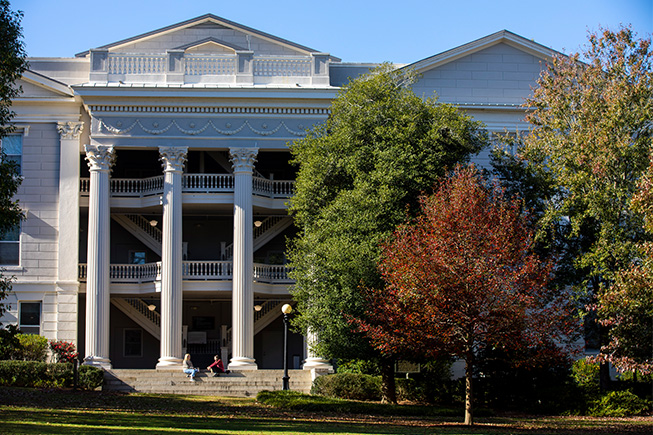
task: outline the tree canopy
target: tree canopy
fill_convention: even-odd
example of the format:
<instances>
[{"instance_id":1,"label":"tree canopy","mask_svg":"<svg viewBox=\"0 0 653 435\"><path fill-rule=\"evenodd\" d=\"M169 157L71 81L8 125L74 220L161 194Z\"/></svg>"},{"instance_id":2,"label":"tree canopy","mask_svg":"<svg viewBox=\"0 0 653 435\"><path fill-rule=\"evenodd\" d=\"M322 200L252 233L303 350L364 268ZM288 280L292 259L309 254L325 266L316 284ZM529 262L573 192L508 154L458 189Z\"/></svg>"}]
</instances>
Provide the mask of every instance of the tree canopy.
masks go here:
<instances>
[{"instance_id":1,"label":"tree canopy","mask_svg":"<svg viewBox=\"0 0 653 435\"><path fill-rule=\"evenodd\" d=\"M9 123L15 114L10 110L12 99L19 95L21 90L15 83L27 68L27 64L20 24L22 13L11 11L8 0L0 0L0 139L12 131L14 127ZM4 237L7 232L15 228L20 222L23 217L23 213L14 197L21 182L18 168L15 162L5 159L3 151L0 163L0 237ZM0 302L4 299L11 288L12 278L0 275ZM5 312L5 304L0 303L0 317Z\"/></svg>"},{"instance_id":2,"label":"tree canopy","mask_svg":"<svg viewBox=\"0 0 653 435\"><path fill-rule=\"evenodd\" d=\"M543 260L532 251L533 233L529 216L523 213L520 200L507 198L497 184L489 186L473 166L469 168L459 168L449 177L441 181L436 193L421 200L421 214L410 223L400 226L383 246L380 267L387 288L369 288L368 320L356 322L381 352L411 360L417 360L445 355L463 359L466 363L467 396L466 423L472 424L472 375L480 349L486 347L505 349L524 346L536 349L556 349L545 345L555 342L562 343L576 336L579 330L569 295L553 289L548 284L553 264Z\"/></svg>"},{"instance_id":3,"label":"tree canopy","mask_svg":"<svg viewBox=\"0 0 653 435\"><path fill-rule=\"evenodd\" d=\"M451 106L438 103L435 98L424 100L415 95L410 87L416 78L414 73L384 65L370 74L354 80L343 88L332 104L330 115L325 124L317 126L303 139L290 145L294 163L299 167L295 186L296 192L288 206L299 230L288 255L296 283L291 293L299 305L295 325L305 331L310 328L320 338L315 348L322 356L342 358L368 358L376 354L362 335L354 333L346 316L363 316L366 304L361 288L384 288L377 267L380 251L379 243L412 213L418 209L418 199L421 194L432 189L436 180L457 163L466 160L485 146L486 140L481 125Z\"/></svg>"},{"instance_id":4,"label":"tree canopy","mask_svg":"<svg viewBox=\"0 0 653 435\"><path fill-rule=\"evenodd\" d=\"M518 190L525 192L531 206L540 214L538 239L555 252L561 262L557 272L560 285L572 284L586 303L592 303L610 292L621 270L628 269L640 256L640 244L652 238L644 229L644 216L633 209L632 202L649 161L653 131L653 70L650 38L640 39L626 26L614 31L604 29L589 35L589 45L582 55L556 56L541 76L532 96L525 104L531 129L522 139L515 158L500 153L499 173ZM607 312L599 310L594 312L602 317Z\"/></svg>"}]
</instances>

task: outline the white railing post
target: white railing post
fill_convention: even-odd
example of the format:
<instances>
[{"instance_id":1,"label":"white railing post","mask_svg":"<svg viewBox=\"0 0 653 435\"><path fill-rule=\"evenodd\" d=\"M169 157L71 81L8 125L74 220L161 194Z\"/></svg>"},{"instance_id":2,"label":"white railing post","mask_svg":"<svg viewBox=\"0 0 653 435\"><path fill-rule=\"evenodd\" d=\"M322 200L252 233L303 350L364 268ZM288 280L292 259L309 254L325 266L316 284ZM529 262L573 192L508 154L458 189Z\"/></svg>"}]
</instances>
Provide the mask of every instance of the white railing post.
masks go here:
<instances>
[{"instance_id":1,"label":"white railing post","mask_svg":"<svg viewBox=\"0 0 653 435\"><path fill-rule=\"evenodd\" d=\"M167 54L166 65L166 83L177 83L179 84L184 83L184 75L185 71L184 52L183 50L169 50L165 53Z\"/></svg>"},{"instance_id":2,"label":"white railing post","mask_svg":"<svg viewBox=\"0 0 653 435\"><path fill-rule=\"evenodd\" d=\"M253 70L254 65L253 64L253 51L236 51L236 63L237 67L236 78L236 83L245 83L249 84L253 83L254 79Z\"/></svg>"},{"instance_id":3,"label":"white railing post","mask_svg":"<svg viewBox=\"0 0 653 435\"><path fill-rule=\"evenodd\" d=\"M310 53L313 61L313 65L311 73L311 84L316 85L330 85L329 69L330 57L328 53Z\"/></svg>"},{"instance_id":4,"label":"white railing post","mask_svg":"<svg viewBox=\"0 0 653 435\"><path fill-rule=\"evenodd\" d=\"M108 59L109 53L107 49L91 49L90 52L91 57L90 62L90 74L89 78L91 82L101 82L106 83L108 80Z\"/></svg>"}]
</instances>

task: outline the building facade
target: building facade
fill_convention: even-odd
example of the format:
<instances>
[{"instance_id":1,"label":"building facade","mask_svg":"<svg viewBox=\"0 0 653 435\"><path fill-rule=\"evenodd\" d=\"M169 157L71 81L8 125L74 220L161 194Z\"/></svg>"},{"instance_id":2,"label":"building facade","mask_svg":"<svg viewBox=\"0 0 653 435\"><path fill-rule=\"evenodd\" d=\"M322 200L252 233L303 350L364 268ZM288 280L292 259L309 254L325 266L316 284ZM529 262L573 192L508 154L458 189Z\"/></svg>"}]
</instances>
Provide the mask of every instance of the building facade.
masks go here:
<instances>
[{"instance_id":1,"label":"building facade","mask_svg":"<svg viewBox=\"0 0 653 435\"><path fill-rule=\"evenodd\" d=\"M14 101L16 132L1 142L7 156L19 162L24 180L16 197L28 215L21 227L0 242L0 265L17 278L3 322L18 324L23 331L76 343L87 364L120 368L177 368L184 352L190 352L199 367L219 353L233 371L282 367L282 305L291 301L284 255L286 239L295 231L285 203L292 194L296 168L289 163L288 143L304 136L308 128L324 121L341 86L375 65L342 62L339 58L209 14L66 58L30 58L30 69L21 77L22 96ZM502 31L409 65L422 75L413 90L424 97L436 93L443 102L453 103L485 124L490 133L525 129L522 106L544 65L556 52L512 33ZM290 334L290 367L323 367L329 363L310 353L310 339ZM475 158L478 164L487 164L487 152Z\"/></svg>"}]
</instances>

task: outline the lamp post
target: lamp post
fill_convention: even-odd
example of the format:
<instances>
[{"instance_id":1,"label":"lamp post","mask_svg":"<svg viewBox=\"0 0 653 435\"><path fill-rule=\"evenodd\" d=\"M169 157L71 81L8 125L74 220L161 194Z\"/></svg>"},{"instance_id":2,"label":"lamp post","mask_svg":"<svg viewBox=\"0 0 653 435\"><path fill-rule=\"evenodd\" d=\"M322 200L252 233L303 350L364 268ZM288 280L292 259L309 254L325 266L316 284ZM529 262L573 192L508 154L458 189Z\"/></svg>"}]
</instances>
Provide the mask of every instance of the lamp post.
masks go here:
<instances>
[{"instance_id":1,"label":"lamp post","mask_svg":"<svg viewBox=\"0 0 653 435\"><path fill-rule=\"evenodd\" d=\"M288 333L289 315L292 311L292 306L289 304L285 304L280 308L283 314L284 332L283 358L284 374L283 379L282 390L289 390L288 362Z\"/></svg>"}]
</instances>

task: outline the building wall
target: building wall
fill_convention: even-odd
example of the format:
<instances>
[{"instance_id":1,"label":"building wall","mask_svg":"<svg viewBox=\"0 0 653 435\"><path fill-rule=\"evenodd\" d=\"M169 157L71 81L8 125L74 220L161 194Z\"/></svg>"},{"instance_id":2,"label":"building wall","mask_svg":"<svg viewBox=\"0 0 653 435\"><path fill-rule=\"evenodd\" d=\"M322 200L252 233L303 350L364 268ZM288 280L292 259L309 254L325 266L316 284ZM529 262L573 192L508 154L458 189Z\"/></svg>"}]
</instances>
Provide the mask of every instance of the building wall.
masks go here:
<instances>
[{"instance_id":1,"label":"building wall","mask_svg":"<svg viewBox=\"0 0 653 435\"><path fill-rule=\"evenodd\" d=\"M431 96L434 90L441 101L455 103L510 104L521 105L525 98L531 94L531 86L534 86L543 65L540 59L504 43L500 43L456 60L434 68L423 73L423 76L413 88L416 94L426 97Z\"/></svg>"}]
</instances>

